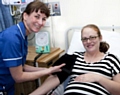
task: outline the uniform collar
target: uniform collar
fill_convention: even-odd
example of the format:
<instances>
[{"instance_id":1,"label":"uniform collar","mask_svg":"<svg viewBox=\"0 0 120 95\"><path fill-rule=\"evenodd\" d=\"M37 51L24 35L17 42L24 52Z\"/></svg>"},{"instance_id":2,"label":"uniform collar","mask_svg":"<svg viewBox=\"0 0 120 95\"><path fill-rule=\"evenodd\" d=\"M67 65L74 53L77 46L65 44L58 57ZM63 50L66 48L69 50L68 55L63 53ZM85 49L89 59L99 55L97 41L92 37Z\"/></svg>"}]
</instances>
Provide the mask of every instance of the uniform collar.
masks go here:
<instances>
[{"instance_id":1,"label":"uniform collar","mask_svg":"<svg viewBox=\"0 0 120 95\"><path fill-rule=\"evenodd\" d=\"M26 37L26 30L25 26L23 22L21 22L17 24L18 28L19 29L21 34L24 40Z\"/></svg>"}]
</instances>

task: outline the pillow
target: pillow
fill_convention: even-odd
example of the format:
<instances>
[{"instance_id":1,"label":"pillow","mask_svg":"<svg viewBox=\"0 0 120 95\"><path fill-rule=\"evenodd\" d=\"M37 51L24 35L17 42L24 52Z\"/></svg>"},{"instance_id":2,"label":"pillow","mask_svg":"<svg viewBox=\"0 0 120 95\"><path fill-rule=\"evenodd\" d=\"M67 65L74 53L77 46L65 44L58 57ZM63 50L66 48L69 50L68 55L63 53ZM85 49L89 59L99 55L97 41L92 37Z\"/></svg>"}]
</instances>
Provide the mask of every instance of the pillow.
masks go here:
<instances>
[{"instance_id":1,"label":"pillow","mask_svg":"<svg viewBox=\"0 0 120 95\"><path fill-rule=\"evenodd\" d=\"M120 59L120 45L118 45L120 42L119 43L120 39L120 33L118 32L114 32L103 30L101 30L101 33L103 37L103 41L106 41L110 46L109 50L107 51L114 54ZM69 48L67 52L68 54L72 54L76 51L77 51L81 52L82 50L82 52L86 50L85 49L82 43L81 38L81 31L75 31L72 37L71 42Z\"/></svg>"},{"instance_id":2,"label":"pillow","mask_svg":"<svg viewBox=\"0 0 120 95\"><path fill-rule=\"evenodd\" d=\"M72 54L76 51L83 52L81 51L85 51L84 47L81 40L81 31L79 30L80 31L75 31L73 34L70 44L69 48L67 52L68 54Z\"/></svg>"}]
</instances>

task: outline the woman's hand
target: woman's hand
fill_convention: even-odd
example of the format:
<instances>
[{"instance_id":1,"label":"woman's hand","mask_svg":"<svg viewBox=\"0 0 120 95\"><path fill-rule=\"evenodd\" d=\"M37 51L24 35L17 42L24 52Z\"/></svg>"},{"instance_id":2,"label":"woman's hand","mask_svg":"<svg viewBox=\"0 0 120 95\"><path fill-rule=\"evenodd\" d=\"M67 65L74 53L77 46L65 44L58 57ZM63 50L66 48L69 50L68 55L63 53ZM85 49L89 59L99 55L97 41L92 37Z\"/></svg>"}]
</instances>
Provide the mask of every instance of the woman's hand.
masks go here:
<instances>
[{"instance_id":1,"label":"woman's hand","mask_svg":"<svg viewBox=\"0 0 120 95\"><path fill-rule=\"evenodd\" d=\"M85 82L97 82L104 76L94 73L90 72L92 73L89 73L77 76L74 80L74 81Z\"/></svg>"}]
</instances>

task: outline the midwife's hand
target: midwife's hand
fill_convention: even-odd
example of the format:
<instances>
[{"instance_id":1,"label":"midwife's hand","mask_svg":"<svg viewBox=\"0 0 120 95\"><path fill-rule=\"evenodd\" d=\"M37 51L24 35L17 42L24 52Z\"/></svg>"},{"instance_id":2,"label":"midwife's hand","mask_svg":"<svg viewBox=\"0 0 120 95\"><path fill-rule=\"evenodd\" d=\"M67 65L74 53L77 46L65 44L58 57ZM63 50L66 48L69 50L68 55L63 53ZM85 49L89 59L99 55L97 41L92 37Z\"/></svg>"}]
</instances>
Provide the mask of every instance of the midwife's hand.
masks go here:
<instances>
[{"instance_id":1,"label":"midwife's hand","mask_svg":"<svg viewBox=\"0 0 120 95\"><path fill-rule=\"evenodd\" d=\"M60 65L48 68L50 74L55 72L59 72L62 71L61 68L62 67L66 65L64 64L62 64Z\"/></svg>"},{"instance_id":2,"label":"midwife's hand","mask_svg":"<svg viewBox=\"0 0 120 95\"><path fill-rule=\"evenodd\" d=\"M85 82L97 82L101 79L99 78L102 78L102 76L98 74L92 73L88 73L86 74L80 75L75 78L74 81Z\"/></svg>"}]
</instances>

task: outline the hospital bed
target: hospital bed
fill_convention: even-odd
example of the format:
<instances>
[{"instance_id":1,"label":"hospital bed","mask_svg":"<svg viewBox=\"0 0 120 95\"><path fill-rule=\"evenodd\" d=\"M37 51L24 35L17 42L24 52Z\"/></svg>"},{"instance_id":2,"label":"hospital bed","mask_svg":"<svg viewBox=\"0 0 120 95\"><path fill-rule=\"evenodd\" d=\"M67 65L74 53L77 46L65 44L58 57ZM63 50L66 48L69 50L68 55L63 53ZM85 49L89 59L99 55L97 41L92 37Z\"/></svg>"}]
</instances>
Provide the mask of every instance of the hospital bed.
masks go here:
<instances>
[{"instance_id":1,"label":"hospital bed","mask_svg":"<svg viewBox=\"0 0 120 95\"><path fill-rule=\"evenodd\" d=\"M116 26L112 25L113 26L98 26L100 30L103 37L103 41L106 41L110 46L109 50L107 51L112 53L115 54L120 60L120 44L119 46L120 40L120 26ZM66 49L65 48L66 52L66 53L71 54L73 54L73 52L77 51L81 52L79 51L83 51L85 50L82 44L81 39L81 28L83 27L73 27L69 28L66 32L65 37L65 43L66 47L65 45ZM66 86L66 82L68 81L65 81L64 83L57 87L57 90L56 88L54 92L56 93L53 95L63 95L64 86Z\"/></svg>"}]
</instances>

